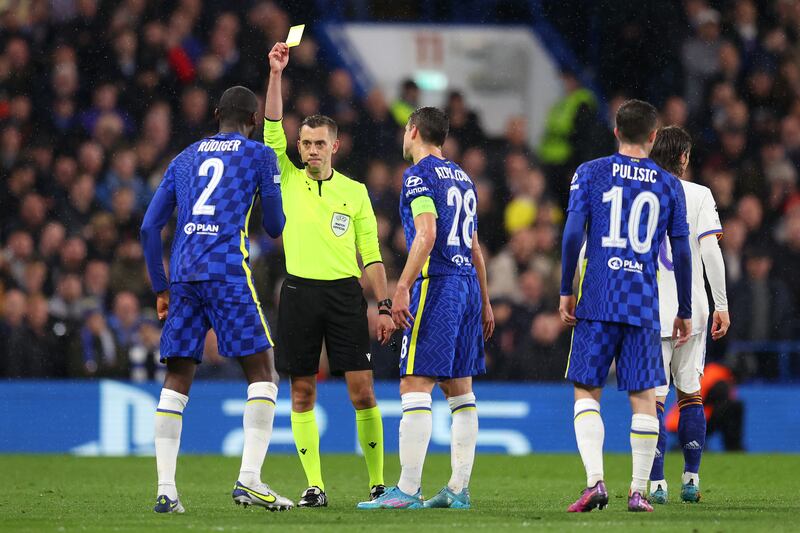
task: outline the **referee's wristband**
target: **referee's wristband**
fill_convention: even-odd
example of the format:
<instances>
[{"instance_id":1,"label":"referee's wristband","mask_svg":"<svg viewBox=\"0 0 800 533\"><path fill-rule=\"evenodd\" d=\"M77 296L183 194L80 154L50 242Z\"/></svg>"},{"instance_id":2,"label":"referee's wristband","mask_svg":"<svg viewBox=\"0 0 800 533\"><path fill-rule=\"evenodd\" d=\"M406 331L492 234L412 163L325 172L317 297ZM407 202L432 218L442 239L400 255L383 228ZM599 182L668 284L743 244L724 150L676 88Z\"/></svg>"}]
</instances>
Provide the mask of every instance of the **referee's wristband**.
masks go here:
<instances>
[{"instance_id":1,"label":"referee's wristband","mask_svg":"<svg viewBox=\"0 0 800 533\"><path fill-rule=\"evenodd\" d=\"M392 309L392 300L388 298L378 302L377 305L379 309L384 308L384 307L390 310Z\"/></svg>"},{"instance_id":2,"label":"referee's wristband","mask_svg":"<svg viewBox=\"0 0 800 533\"><path fill-rule=\"evenodd\" d=\"M381 315L392 316L392 314L390 310L381 308L378 312L380 316Z\"/></svg>"}]
</instances>

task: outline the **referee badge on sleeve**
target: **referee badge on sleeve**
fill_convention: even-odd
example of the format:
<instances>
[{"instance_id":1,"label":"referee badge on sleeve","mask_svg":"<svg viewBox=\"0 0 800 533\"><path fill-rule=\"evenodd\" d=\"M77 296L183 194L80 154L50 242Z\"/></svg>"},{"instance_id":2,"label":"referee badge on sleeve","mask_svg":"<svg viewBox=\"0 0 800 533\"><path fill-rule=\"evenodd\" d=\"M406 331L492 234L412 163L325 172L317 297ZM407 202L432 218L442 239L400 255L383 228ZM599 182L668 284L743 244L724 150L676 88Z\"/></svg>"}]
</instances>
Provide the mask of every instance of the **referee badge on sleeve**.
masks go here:
<instances>
[{"instance_id":1,"label":"referee badge on sleeve","mask_svg":"<svg viewBox=\"0 0 800 533\"><path fill-rule=\"evenodd\" d=\"M331 228L333 232L337 237L341 237L348 229L350 224L350 216L345 214L334 212L331 222Z\"/></svg>"}]
</instances>

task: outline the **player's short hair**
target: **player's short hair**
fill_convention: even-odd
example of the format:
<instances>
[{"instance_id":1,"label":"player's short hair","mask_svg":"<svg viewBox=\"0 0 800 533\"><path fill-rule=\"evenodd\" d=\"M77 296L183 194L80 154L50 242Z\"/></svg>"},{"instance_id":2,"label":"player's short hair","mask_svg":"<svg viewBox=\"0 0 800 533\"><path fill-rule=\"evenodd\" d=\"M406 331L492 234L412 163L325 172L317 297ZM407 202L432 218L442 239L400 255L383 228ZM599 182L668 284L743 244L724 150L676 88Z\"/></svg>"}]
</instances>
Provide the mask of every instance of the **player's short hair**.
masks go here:
<instances>
[{"instance_id":1,"label":"player's short hair","mask_svg":"<svg viewBox=\"0 0 800 533\"><path fill-rule=\"evenodd\" d=\"M438 108L432 107L422 107L415 110L410 116L408 120L408 124L417 128L423 141L431 144L435 146L442 146L444 143L449 131L449 120L446 114Z\"/></svg>"},{"instance_id":2,"label":"player's short hair","mask_svg":"<svg viewBox=\"0 0 800 533\"><path fill-rule=\"evenodd\" d=\"M681 161L681 156L691 150L692 146L692 140L690 135L686 130L679 126L671 125L659 129L657 133L654 145L650 154L650 158L661 167L679 178L683 169Z\"/></svg>"},{"instance_id":3,"label":"player's short hair","mask_svg":"<svg viewBox=\"0 0 800 533\"><path fill-rule=\"evenodd\" d=\"M616 114L615 120L619 135L622 141L634 144L642 144L646 142L650 133L657 128L658 120L658 113L654 106L641 100L631 99L622 104Z\"/></svg>"},{"instance_id":4,"label":"player's short hair","mask_svg":"<svg viewBox=\"0 0 800 533\"><path fill-rule=\"evenodd\" d=\"M305 126L310 128L327 127L334 139L338 138L338 125L332 118L325 115L316 114L306 117L301 123L300 129Z\"/></svg>"},{"instance_id":5,"label":"player's short hair","mask_svg":"<svg viewBox=\"0 0 800 533\"><path fill-rule=\"evenodd\" d=\"M238 124L245 124L249 122L252 115L258 111L258 101L254 93L248 88L241 86L234 86L227 89L220 98L218 106L220 122L224 122Z\"/></svg>"}]
</instances>

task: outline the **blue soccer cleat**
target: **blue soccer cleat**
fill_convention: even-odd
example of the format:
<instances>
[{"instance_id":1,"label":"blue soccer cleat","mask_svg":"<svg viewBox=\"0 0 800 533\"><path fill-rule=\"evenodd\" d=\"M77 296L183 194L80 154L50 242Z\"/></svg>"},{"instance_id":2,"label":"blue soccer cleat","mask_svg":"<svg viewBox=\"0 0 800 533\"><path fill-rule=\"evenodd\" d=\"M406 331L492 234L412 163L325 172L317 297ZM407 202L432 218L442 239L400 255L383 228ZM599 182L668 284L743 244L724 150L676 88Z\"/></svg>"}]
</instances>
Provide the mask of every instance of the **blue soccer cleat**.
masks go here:
<instances>
[{"instance_id":1,"label":"blue soccer cleat","mask_svg":"<svg viewBox=\"0 0 800 533\"><path fill-rule=\"evenodd\" d=\"M648 500L654 503L659 504L666 504L668 501L668 490L666 484L658 483L654 491L651 483L651 491L649 494Z\"/></svg>"},{"instance_id":2,"label":"blue soccer cleat","mask_svg":"<svg viewBox=\"0 0 800 533\"><path fill-rule=\"evenodd\" d=\"M181 514L185 512L185 510L177 497L174 501L165 495L158 495L153 511L157 513L176 513Z\"/></svg>"},{"instance_id":3,"label":"blue soccer cleat","mask_svg":"<svg viewBox=\"0 0 800 533\"><path fill-rule=\"evenodd\" d=\"M357 509L365 510L384 509L419 509L423 508L423 502L420 489L415 495L409 495L400 490L397 486L386 489L384 493L374 500L357 503Z\"/></svg>"},{"instance_id":4,"label":"blue soccer cleat","mask_svg":"<svg viewBox=\"0 0 800 533\"><path fill-rule=\"evenodd\" d=\"M425 501L423 507L427 509L432 508L470 509L470 496L467 488L462 489L459 493L455 493L447 487L444 487L433 497Z\"/></svg>"},{"instance_id":5,"label":"blue soccer cleat","mask_svg":"<svg viewBox=\"0 0 800 533\"><path fill-rule=\"evenodd\" d=\"M701 494L699 489L699 485L696 485L693 479L686 483L682 484L681 491L681 501L688 503L698 503L701 498Z\"/></svg>"},{"instance_id":6,"label":"blue soccer cleat","mask_svg":"<svg viewBox=\"0 0 800 533\"><path fill-rule=\"evenodd\" d=\"M271 511L282 511L291 509L294 505L292 501L278 494L267 485L263 483L260 483L251 487L247 487L239 481L237 481L232 492L232 498L237 505L243 505L246 507L250 505L260 506Z\"/></svg>"}]
</instances>

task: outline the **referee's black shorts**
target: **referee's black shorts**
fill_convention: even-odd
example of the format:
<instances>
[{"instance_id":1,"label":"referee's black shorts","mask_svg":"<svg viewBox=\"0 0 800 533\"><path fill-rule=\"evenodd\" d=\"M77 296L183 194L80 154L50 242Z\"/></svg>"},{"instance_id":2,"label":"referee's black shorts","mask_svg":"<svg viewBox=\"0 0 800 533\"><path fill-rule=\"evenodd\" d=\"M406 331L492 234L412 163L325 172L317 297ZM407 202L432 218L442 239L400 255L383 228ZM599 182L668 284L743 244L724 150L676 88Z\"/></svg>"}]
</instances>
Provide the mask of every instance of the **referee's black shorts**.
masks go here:
<instances>
[{"instance_id":1,"label":"referee's black shorts","mask_svg":"<svg viewBox=\"0 0 800 533\"><path fill-rule=\"evenodd\" d=\"M348 371L371 370L369 329L367 317L367 305L361 286L355 277L329 281L300 278L289 275L281 287L278 315L278 340L276 346L276 367L281 372L295 377L315 375L318 371L323 339L325 340L330 369L332 375L342 375Z\"/></svg>"}]
</instances>

